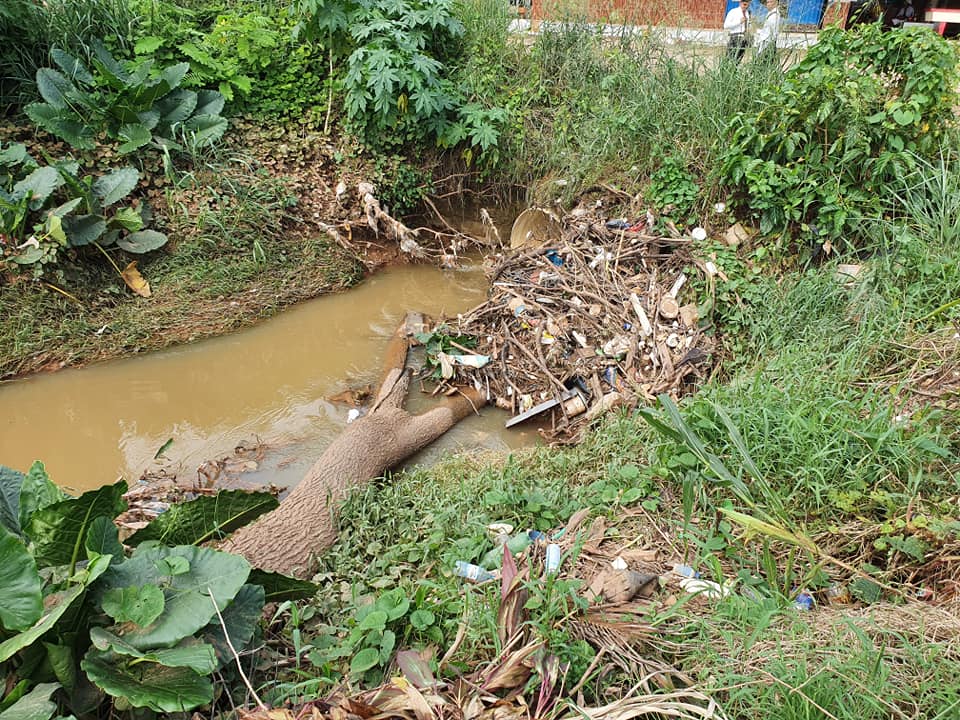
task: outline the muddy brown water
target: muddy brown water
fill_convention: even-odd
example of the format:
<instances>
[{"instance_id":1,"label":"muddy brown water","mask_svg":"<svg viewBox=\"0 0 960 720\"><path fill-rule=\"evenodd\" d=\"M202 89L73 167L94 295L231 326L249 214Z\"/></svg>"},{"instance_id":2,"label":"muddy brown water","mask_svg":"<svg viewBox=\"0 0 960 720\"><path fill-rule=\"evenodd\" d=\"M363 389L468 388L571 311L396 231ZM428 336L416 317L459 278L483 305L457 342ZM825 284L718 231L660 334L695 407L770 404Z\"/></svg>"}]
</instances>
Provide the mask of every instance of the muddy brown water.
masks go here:
<instances>
[{"instance_id":1,"label":"muddy brown water","mask_svg":"<svg viewBox=\"0 0 960 720\"><path fill-rule=\"evenodd\" d=\"M191 479L204 461L230 455L236 446L258 440L272 448L244 480L292 486L346 424L349 408L326 399L351 387L377 383L388 338L408 310L452 317L482 301L487 284L477 263L453 272L425 266L396 266L383 270L349 291L309 301L259 325L237 333L151 354L0 384L0 464L26 471L35 460L42 459L52 480L73 491L83 491L124 478L132 485L145 471L163 470ZM486 407L479 417L469 417L409 462L414 465L432 463L443 453L465 449L510 449L536 442L535 429L504 430L505 412ZM413 382L407 408L415 411L431 404ZM153 457L170 437L174 441L159 461Z\"/></svg>"}]
</instances>

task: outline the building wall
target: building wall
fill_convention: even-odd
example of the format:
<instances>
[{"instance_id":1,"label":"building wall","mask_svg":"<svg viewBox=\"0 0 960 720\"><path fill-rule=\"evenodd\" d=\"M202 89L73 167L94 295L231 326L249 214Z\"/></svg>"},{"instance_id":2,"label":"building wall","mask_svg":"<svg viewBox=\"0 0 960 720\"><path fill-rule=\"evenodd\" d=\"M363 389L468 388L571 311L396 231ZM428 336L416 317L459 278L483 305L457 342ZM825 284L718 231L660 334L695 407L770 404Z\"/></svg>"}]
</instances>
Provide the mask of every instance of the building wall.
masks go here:
<instances>
[{"instance_id":1,"label":"building wall","mask_svg":"<svg viewBox=\"0 0 960 720\"><path fill-rule=\"evenodd\" d=\"M671 27L708 28L721 29L726 8L726 0L533 0L531 11L533 20L573 18L583 18L593 21L604 21L616 24L655 25Z\"/></svg>"}]
</instances>

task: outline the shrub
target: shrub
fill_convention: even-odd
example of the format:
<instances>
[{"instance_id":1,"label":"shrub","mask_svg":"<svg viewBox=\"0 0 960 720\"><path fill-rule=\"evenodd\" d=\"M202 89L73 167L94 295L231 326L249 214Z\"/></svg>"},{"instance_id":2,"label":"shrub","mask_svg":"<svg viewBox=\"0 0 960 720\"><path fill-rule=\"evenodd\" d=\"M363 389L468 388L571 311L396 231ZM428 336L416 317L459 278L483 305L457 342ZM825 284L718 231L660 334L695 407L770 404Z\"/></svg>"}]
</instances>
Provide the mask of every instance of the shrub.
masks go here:
<instances>
[{"instance_id":1,"label":"shrub","mask_svg":"<svg viewBox=\"0 0 960 720\"><path fill-rule=\"evenodd\" d=\"M725 181L741 192L739 205L759 220L762 233L814 225L819 238L833 240L856 234L862 219L880 217L897 178L912 167L915 158L934 155L953 120L952 109L958 77L956 48L927 29L884 32L878 24L847 32L836 29L825 30L803 60L786 74L782 87L765 91L763 108L757 113L740 113L732 120L730 148L723 159L721 173Z\"/></svg>"}]
</instances>

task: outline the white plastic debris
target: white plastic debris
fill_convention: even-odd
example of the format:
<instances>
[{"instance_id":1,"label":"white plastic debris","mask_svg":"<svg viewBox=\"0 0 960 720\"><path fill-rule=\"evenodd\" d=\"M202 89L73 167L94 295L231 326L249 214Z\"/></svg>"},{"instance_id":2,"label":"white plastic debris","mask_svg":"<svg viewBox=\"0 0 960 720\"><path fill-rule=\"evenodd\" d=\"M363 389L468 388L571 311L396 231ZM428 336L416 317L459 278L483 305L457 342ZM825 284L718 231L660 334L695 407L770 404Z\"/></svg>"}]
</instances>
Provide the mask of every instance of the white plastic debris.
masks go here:
<instances>
[{"instance_id":1,"label":"white plastic debris","mask_svg":"<svg viewBox=\"0 0 960 720\"><path fill-rule=\"evenodd\" d=\"M691 235L694 239L698 241L702 241L707 238L707 234L706 230L702 227L695 227L691 233Z\"/></svg>"},{"instance_id":2,"label":"white plastic debris","mask_svg":"<svg viewBox=\"0 0 960 720\"><path fill-rule=\"evenodd\" d=\"M620 570L626 570L628 566L625 560L621 556L617 556L611 563L613 569Z\"/></svg>"},{"instance_id":3,"label":"white plastic debris","mask_svg":"<svg viewBox=\"0 0 960 720\"><path fill-rule=\"evenodd\" d=\"M347 424L351 423L359 418L361 413L358 409L354 408L349 410L347 417Z\"/></svg>"}]
</instances>

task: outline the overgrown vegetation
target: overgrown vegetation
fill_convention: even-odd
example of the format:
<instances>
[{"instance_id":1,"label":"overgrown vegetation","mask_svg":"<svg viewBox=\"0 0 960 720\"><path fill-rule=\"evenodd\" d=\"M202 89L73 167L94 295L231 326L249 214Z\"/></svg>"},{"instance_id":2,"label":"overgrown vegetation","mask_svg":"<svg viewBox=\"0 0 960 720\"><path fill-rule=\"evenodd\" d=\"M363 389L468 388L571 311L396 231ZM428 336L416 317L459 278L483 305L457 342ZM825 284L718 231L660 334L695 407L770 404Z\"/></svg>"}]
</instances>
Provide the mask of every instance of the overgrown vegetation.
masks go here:
<instances>
[{"instance_id":1,"label":"overgrown vegetation","mask_svg":"<svg viewBox=\"0 0 960 720\"><path fill-rule=\"evenodd\" d=\"M829 31L785 74L772 63L724 63L713 49L671 46L654 32L606 34L573 18L529 38L508 33L509 8L492 0L297 0L292 11L251 0L13 1L0 6L0 101L9 120L0 154L1 375L130 352L228 330L361 275L359 264L330 240L344 175L376 182L380 200L396 214L412 211L433 186L432 167L451 168L456 183L522 186L538 201L563 203L597 182L614 187L682 235L698 224L710 231L695 253L722 271L702 282L690 271L703 319L725 348L722 368L698 395L607 420L577 448L536 450L503 459L462 457L359 490L342 509L339 543L320 561L323 592L304 606L285 602L275 614L287 624L248 668L269 704L313 701L345 683L347 693L404 675L403 696L472 685L522 701L532 717L602 717L679 713L747 718L953 717L958 709L957 599L960 347L960 164L956 151L957 49L930 32ZM184 710L214 702L213 673L233 689L216 609L242 625L237 650L252 641L265 600L262 584L238 558L198 547L159 521L129 557L115 535L120 485L66 499L36 466L25 476L3 469L0 508L5 593L0 606L5 687L0 719L34 706L39 714ZM610 619L586 597L584 567L630 547L658 550L658 572L680 560L717 582L723 597L689 597L665 581L662 601ZM559 574L544 568L543 548L526 531L555 534L581 509L601 534L569 541ZM143 274L168 292L148 304L128 295L129 252L141 256ZM509 583L471 585L455 573L457 561L502 569ZM760 227L746 241L722 241L720 232L737 219ZM487 532L494 521L514 525L507 556ZM325 185L326 206L306 189ZM424 705L397 706L423 717Z\"/></svg>"}]
</instances>

